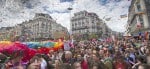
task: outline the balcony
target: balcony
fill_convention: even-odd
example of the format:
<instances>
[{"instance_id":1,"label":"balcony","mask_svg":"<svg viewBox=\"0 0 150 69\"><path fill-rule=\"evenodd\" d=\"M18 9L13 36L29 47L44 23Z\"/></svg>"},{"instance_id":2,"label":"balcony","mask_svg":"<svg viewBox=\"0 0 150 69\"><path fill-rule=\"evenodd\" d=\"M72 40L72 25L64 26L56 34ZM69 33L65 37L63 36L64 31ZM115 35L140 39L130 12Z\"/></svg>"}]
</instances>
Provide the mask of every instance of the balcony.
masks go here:
<instances>
[{"instance_id":1,"label":"balcony","mask_svg":"<svg viewBox=\"0 0 150 69\"><path fill-rule=\"evenodd\" d=\"M88 26L84 26L82 27L72 28L72 31L79 30L86 29L90 28Z\"/></svg>"},{"instance_id":2,"label":"balcony","mask_svg":"<svg viewBox=\"0 0 150 69\"><path fill-rule=\"evenodd\" d=\"M97 25L97 29L100 30L102 29L102 27L98 26Z\"/></svg>"},{"instance_id":3,"label":"balcony","mask_svg":"<svg viewBox=\"0 0 150 69\"><path fill-rule=\"evenodd\" d=\"M129 25L129 32L132 32L136 30L136 28L137 24L136 26L137 22L136 17L134 16Z\"/></svg>"},{"instance_id":4,"label":"balcony","mask_svg":"<svg viewBox=\"0 0 150 69\"><path fill-rule=\"evenodd\" d=\"M145 14L146 12L146 10L139 10L134 13L140 15L142 14Z\"/></svg>"},{"instance_id":5,"label":"balcony","mask_svg":"<svg viewBox=\"0 0 150 69\"><path fill-rule=\"evenodd\" d=\"M135 23L131 25L133 26L129 28L129 32L134 32L136 29L136 24Z\"/></svg>"}]
</instances>

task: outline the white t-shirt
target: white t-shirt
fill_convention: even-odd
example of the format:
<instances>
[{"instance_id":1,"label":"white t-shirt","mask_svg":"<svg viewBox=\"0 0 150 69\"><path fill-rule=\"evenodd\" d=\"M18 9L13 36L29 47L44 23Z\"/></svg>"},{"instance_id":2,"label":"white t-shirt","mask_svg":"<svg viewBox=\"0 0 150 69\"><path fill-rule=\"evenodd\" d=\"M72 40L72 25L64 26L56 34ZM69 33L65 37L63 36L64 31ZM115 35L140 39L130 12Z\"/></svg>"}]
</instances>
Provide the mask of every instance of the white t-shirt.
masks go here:
<instances>
[{"instance_id":1,"label":"white t-shirt","mask_svg":"<svg viewBox=\"0 0 150 69\"><path fill-rule=\"evenodd\" d=\"M41 69L46 69L47 65L47 63L43 58L41 64Z\"/></svg>"},{"instance_id":2,"label":"white t-shirt","mask_svg":"<svg viewBox=\"0 0 150 69\"><path fill-rule=\"evenodd\" d=\"M69 51L70 50L70 46L68 42L65 42L64 45L64 49L65 51Z\"/></svg>"}]
</instances>

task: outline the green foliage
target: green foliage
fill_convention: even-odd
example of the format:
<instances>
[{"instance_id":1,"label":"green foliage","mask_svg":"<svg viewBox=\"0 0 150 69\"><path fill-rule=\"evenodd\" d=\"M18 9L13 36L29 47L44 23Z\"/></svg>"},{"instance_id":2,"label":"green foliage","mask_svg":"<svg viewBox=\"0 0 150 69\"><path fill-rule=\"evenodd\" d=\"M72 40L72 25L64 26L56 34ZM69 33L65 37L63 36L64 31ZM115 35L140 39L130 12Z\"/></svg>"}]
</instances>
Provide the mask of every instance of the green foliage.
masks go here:
<instances>
[{"instance_id":1,"label":"green foliage","mask_svg":"<svg viewBox=\"0 0 150 69\"><path fill-rule=\"evenodd\" d=\"M98 35L95 33L91 33L88 38L89 39L98 38Z\"/></svg>"}]
</instances>

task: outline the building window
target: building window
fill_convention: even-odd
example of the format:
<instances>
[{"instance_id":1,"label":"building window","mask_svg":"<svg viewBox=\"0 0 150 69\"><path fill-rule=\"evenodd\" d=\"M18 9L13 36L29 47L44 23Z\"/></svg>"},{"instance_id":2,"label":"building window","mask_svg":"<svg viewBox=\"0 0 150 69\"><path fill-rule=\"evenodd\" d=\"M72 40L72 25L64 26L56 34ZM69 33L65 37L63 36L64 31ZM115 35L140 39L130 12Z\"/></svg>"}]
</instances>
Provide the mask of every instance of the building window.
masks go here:
<instances>
[{"instance_id":1,"label":"building window","mask_svg":"<svg viewBox=\"0 0 150 69\"><path fill-rule=\"evenodd\" d=\"M44 28L44 24L42 22L41 28Z\"/></svg>"},{"instance_id":2,"label":"building window","mask_svg":"<svg viewBox=\"0 0 150 69\"><path fill-rule=\"evenodd\" d=\"M81 23L81 22L79 22L78 24L80 27Z\"/></svg>"},{"instance_id":3,"label":"building window","mask_svg":"<svg viewBox=\"0 0 150 69\"><path fill-rule=\"evenodd\" d=\"M146 14L148 14L148 16L150 16L150 12Z\"/></svg>"},{"instance_id":4,"label":"building window","mask_svg":"<svg viewBox=\"0 0 150 69\"><path fill-rule=\"evenodd\" d=\"M75 23L75 26L77 26L77 23Z\"/></svg>"},{"instance_id":5,"label":"building window","mask_svg":"<svg viewBox=\"0 0 150 69\"><path fill-rule=\"evenodd\" d=\"M81 33L81 30L79 30L79 33Z\"/></svg>"},{"instance_id":6,"label":"building window","mask_svg":"<svg viewBox=\"0 0 150 69\"><path fill-rule=\"evenodd\" d=\"M72 24L72 28L74 25L75 24Z\"/></svg>"},{"instance_id":7,"label":"building window","mask_svg":"<svg viewBox=\"0 0 150 69\"><path fill-rule=\"evenodd\" d=\"M97 28L93 25L92 28L93 29Z\"/></svg>"},{"instance_id":8,"label":"building window","mask_svg":"<svg viewBox=\"0 0 150 69\"><path fill-rule=\"evenodd\" d=\"M81 23L84 25L84 22Z\"/></svg>"},{"instance_id":9,"label":"building window","mask_svg":"<svg viewBox=\"0 0 150 69\"><path fill-rule=\"evenodd\" d=\"M145 0L146 3L150 4L150 0Z\"/></svg>"},{"instance_id":10,"label":"building window","mask_svg":"<svg viewBox=\"0 0 150 69\"><path fill-rule=\"evenodd\" d=\"M140 11L141 11L141 6L139 2L137 2L137 10Z\"/></svg>"},{"instance_id":11,"label":"building window","mask_svg":"<svg viewBox=\"0 0 150 69\"><path fill-rule=\"evenodd\" d=\"M48 32L48 25L46 25L45 31Z\"/></svg>"},{"instance_id":12,"label":"building window","mask_svg":"<svg viewBox=\"0 0 150 69\"><path fill-rule=\"evenodd\" d=\"M94 23L94 20L92 20L92 23Z\"/></svg>"},{"instance_id":13,"label":"building window","mask_svg":"<svg viewBox=\"0 0 150 69\"><path fill-rule=\"evenodd\" d=\"M142 15L139 15L139 19L142 27L143 27L144 23Z\"/></svg>"}]
</instances>

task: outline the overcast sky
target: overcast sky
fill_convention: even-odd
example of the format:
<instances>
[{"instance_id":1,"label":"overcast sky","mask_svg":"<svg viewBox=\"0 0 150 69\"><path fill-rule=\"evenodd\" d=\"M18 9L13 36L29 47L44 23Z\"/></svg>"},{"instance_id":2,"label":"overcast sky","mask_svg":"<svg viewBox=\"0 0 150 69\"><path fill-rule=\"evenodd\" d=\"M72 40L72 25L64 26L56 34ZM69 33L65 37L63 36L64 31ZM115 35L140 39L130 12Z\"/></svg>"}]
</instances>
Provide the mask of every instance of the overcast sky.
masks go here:
<instances>
[{"instance_id":1,"label":"overcast sky","mask_svg":"<svg viewBox=\"0 0 150 69\"><path fill-rule=\"evenodd\" d=\"M37 13L46 13L51 15L53 19L57 20L56 21L69 29L70 29L70 13L67 9L68 7L72 7L73 9L71 12L71 16L73 16L73 13L81 11L86 10L89 12L95 12L99 17L100 18L104 20L107 18L112 18L108 21L105 21L106 23L112 30L120 32L124 32L125 30L125 26L127 23L127 17L125 18L120 18L120 15L123 15L128 14L128 9L130 4L130 0L0 0L0 27L13 26L22 22L33 18L36 12Z\"/></svg>"}]
</instances>

